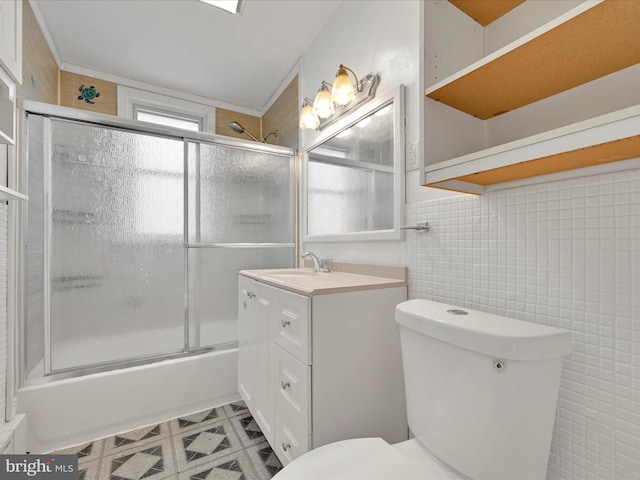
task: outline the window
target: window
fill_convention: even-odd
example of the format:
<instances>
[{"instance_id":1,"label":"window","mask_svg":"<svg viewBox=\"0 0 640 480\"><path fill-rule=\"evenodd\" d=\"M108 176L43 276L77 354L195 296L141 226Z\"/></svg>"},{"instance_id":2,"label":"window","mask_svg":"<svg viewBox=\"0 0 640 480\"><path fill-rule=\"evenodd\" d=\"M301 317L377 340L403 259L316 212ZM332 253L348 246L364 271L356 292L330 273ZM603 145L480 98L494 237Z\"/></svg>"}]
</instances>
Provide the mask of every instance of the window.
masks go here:
<instances>
[{"instance_id":1,"label":"window","mask_svg":"<svg viewBox=\"0 0 640 480\"><path fill-rule=\"evenodd\" d=\"M118 85L118 116L188 130L215 133L215 107L147 91Z\"/></svg>"},{"instance_id":2,"label":"window","mask_svg":"<svg viewBox=\"0 0 640 480\"><path fill-rule=\"evenodd\" d=\"M193 117L184 115L179 115L171 113L161 112L158 110L155 111L151 108L145 108L134 105L134 119L146 122L169 126L194 131L202 131L202 118Z\"/></svg>"}]
</instances>

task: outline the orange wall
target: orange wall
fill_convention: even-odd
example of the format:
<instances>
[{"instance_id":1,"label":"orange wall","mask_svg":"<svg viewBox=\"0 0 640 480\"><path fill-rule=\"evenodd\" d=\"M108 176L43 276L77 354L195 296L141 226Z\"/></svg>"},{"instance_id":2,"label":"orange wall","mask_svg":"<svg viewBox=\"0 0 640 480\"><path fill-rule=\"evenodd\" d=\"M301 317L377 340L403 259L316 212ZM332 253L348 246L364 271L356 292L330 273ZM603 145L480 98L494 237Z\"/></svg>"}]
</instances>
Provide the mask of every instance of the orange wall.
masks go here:
<instances>
[{"instance_id":1,"label":"orange wall","mask_svg":"<svg viewBox=\"0 0 640 480\"><path fill-rule=\"evenodd\" d=\"M22 41L23 51L23 74L22 85L18 87L18 94L19 98L54 104L58 104L58 67L41 32L29 3L25 0L23 4L23 37Z\"/></svg>"},{"instance_id":2,"label":"orange wall","mask_svg":"<svg viewBox=\"0 0 640 480\"><path fill-rule=\"evenodd\" d=\"M263 136L274 131L278 131L278 137L274 139L272 135L269 139L269 143L292 148L297 149L299 145L298 104L298 77L296 76L290 83L283 92L269 109L262 117L262 122Z\"/></svg>"},{"instance_id":3,"label":"orange wall","mask_svg":"<svg viewBox=\"0 0 640 480\"><path fill-rule=\"evenodd\" d=\"M117 85L114 83L65 71L60 71L60 100L59 104L63 106L113 115L117 115ZM80 97L80 87L91 87L92 85L99 94L97 98L90 99L91 104Z\"/></svg>"}]
</instances>

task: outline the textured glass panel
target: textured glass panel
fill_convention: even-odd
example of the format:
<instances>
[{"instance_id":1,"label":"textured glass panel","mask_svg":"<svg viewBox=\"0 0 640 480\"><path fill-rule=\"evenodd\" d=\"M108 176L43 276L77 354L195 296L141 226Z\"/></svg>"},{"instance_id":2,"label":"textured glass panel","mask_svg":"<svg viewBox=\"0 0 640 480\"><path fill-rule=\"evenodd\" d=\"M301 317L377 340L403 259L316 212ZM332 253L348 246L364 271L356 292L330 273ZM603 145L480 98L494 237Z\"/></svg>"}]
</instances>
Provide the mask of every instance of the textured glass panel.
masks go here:
<instances>
[{"instance_id":1,"label":"textured glass panel","mask_svg":"<svg viewBox=\"0 0 640 480\"><path fill-rule=\"evenodd\" d=\"M25 336L24 341L24 372L26 378L41 377L44 373L44 237L44 162L43 139L44 117L28 115L28 148L29 154L28 177L28 190L26 238L25 246L26 288Z\"/></svg>"},{"instance_id":2,"label":"textured glass panel","mask_svg":"<svg viewBox=\"0 0 640 480\"><path fill-rule=\"evenodd\" d=\"M183 204L183 144L179 141L111 129L52 120L51 277L51 330L52 370L56 370L178 351L183 348L184 294Z\"/></svg>"},{"instance_id":3,"label":"textured glass panel","mask_svg":"<svg viewBox=\"0 0 640 480\"><path fill-rule=\"evenodd\" d=\"M191 145L189 151L189 171L190 213L189 242L216 243L261 242L275 243L291 243L294 237L293 196L293 158L208 144Z\"/></svg>"},{"instance_id":4,"label":"textured glass panel","mask_svg":"<svg viewBox=\"0 0 640 480\"><path fill-rule=\"evenodd\" d=\"M191 248L189 252L189 291L190 347L204 347L237 340L237 271L244 269L279 268L294 266L294 248Z\"/></svg>"}]
</instances>

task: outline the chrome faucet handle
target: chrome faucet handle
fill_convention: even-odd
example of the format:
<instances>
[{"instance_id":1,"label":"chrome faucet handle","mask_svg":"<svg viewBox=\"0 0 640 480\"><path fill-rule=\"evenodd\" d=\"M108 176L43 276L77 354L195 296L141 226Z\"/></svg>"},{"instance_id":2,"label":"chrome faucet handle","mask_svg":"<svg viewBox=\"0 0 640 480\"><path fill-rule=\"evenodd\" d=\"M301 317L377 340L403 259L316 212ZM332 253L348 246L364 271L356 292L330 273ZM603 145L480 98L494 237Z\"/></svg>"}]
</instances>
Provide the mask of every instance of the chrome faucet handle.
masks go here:
<instances>
[{"instance_id":1,"label":"chrome faucet handle","mask_svg":"<svg viewBox=\"0 0 640 480\"><path fill-rule=\"evenodd\" d=\"M327 273L331 272L332 264L332 260L331 258L327 258L325 259L321 259L320 262L320 272Z\"/></svg>"}]
</instances>

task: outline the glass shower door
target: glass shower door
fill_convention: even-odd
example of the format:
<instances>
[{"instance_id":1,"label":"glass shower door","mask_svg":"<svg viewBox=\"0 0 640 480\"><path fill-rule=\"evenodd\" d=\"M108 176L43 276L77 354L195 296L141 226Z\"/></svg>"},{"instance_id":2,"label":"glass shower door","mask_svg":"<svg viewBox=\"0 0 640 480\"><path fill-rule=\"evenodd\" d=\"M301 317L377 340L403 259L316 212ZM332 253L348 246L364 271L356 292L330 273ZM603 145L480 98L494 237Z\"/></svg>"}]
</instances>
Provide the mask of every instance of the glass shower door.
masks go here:
<instances>
[{"instance_id":1,"label":"glass shower door","mask_svg":"<svg viewBox=\"0 0 640 480\"><path fill-rule=\"evenodd\" d=\"M237 340L237 271L245 269L274 268L292 266L294 262L294 191L295 193L293 156L246 150L218 145L190 143L188 152L189 192L188 260L189 264L189 336L191 350Z\"/></svg>"},{"instance_id":2,"label":"glass shower door","mask_svg":"<svg viewBox=\"0 0 640 480\"><path fill-rule=\"evenodd\" d=\"M50 285L50 316L49 355L45 355L45 371L50 357L49 371L56 372L80 367L148 357L184 350L185 295L184 214L184 149L182 141L133 132L60 120L51 119L51 141L50 164L45 157L45 170L50 169L49 229L51 233L48 264Z\"/></svg>"},{"instance_id":3,"label":"glass shower door","mask_svg":"<svg viewBox=\"0 0 640 480\"><path fill-rule=\"evenodd\" d=\"M28 191L30 198L26 209L25 252L26 281L23 365L23 378L31 382L50 375L68 376L142 363L191 352L235 347L237 340L237 271L242 269L287 267L295 264L295 163L290 151L258 145L253 148L220 145L183 138L179 130L172 137L148 128L138 131L114 121L110 126L31 113L27 114L28 147Z\"/></svg>"}]
</instances>

